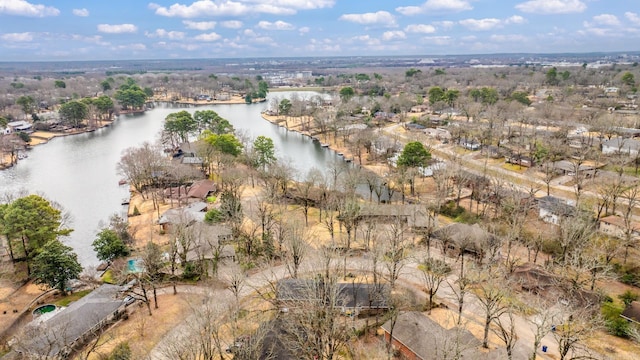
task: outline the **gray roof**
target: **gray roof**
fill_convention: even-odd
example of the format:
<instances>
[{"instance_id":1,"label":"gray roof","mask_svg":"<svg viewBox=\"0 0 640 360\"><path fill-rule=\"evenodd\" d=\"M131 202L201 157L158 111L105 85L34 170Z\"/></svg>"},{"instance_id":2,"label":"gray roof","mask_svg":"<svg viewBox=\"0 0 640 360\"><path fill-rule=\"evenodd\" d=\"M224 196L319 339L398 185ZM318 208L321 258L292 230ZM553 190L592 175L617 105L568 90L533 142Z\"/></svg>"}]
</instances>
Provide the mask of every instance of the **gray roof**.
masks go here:
<instances>
[{"instance_id":1,"label":"gray roof","mask_svg":"<svg viewBox=\"0 0 640 360\"><path fill-rule=\"evenodd\" d=\"M335 284L335 305L347 308L365 308L372 309L389 308L388 301L390 290L389 286L385 284L354 283L339 283ZM312 279L281 279L276 285L276 295L278 300L283 301L318 301L322 299L322 289L323 283Z\"/></svg>"},{"instance_id":2,"label":"gray roof","mask_svg":"<svg viewBox=\"0 0 640 360\"><path fill-rule=\"evenodd\" d=\"M433 235L436 239L450 241L457 246L460 246L464 244L466 251L482 252L485 247L495 238L494 235L484 230L477 224L472 225L461 223L453 223L445 227L436 230Z\"/></svg>"},{"instance_id":3,"label":"gray roof","mask_svg":"<svg viewBox=\"0 0 640 360\"><path fill-rule=\"evenodd\" d=\"M622 152L627 152L631 150L637 151L640 150L640 141L633 139L627 138L618 137L611 139L602 143L603 148L604 146L617 149Z\"/></svg>"},{"instance_id":4,"label":"gray roof","mask_svg":"<svg viewBox=\"0 0 640 360\"><path fill-rule=\"evenodd\" d=\"M24 346L21 347L22 352L51 356L57 355L66 347L71 345L97 325L106 320L125 304L121 295L122 287L108 284L104 284L58 313L40 324L31 324L34 336L24 342Z\"/></svg>"},{"instance_id":5,"label":"gray roof","mask_svg":"<svg viewBox=\"0 0 640 360\"><path fill-rule=\"evenodd\" d=\"M551 196L545 196L538 199L538 205L540 209L543 209L557 215L568 216L575 214L576 208L568 204L564 200Z\"/></svg>"},{"instance_id":6,"label":"gray roof","mask_svg":"<svg viewBox=\"0 0 640 360\"><path fill-rule=\"evenodd\" d=\"M203 202L197 202L181 208L170 209L163 213L158 220L158 224L162 225L167 224L172 224L183 223L190 224L194 222L200 222L204 221L207 204Z\"/></svg>"}]
</instances>

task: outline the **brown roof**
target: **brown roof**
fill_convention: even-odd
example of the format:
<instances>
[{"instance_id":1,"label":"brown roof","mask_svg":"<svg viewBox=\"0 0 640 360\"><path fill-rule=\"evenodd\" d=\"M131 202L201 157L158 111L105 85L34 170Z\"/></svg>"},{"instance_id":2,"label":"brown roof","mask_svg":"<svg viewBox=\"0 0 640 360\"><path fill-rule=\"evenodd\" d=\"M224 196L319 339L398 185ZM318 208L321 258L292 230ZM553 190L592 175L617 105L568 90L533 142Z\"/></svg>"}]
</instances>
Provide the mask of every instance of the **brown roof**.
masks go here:
<instances>
[{"instance_id":1,"label":"brown roof","mask_svg":"<svg viewBox=\"0 0 640 360\"><path fill-rule=\"evenodd\" d=\"M600 222L609 224L614 225L622 229L625 229L626 227L624 220L622 217L615 215L611 215L600 219ZM632 230L636 231L640 230L640 223L633 221L631 221Z\"/></svg>"},{"instance_id":2,"label":"brown roof","mask_svg":"<svg viewBox=\"0 0 640 360\"><path fill-rule=\"evenodd\" d=\"M632 301L624 310L621 315L623 318L636 322L640 322L640 302L636 301Z\"/></svg>"},{"instance_id":3,"label":"brown roof","mask_svg":"<svg viewBox=\"0 0 640 360\"><path fill-rule=\"evenodd\" d=\"M217 187L215 182L211 180L205 180L201 180L194 182L188 191L187 196L192 198L205 199L211 193L215 192Z\"/></svg>"},{"instance_id":4,"label":"brown roof","mask_svg":"<svg viewBox=\"0 0 640 360\"><path fill-rule=\"evenodd\" d=\"M409 311L399 315L393 330L393 338L419 357L419 359L430 360L442 359L442 354L438 353L447 350L445 349L455 344L457 338L464 358L477 358L477 348L481 342L471 334L468 330L454 328L446 329L436 322L422 313L415 311ZM389 321L382 325L382 329L387 333L391 333L391 323Z\"/></svg>"}]
</instances>

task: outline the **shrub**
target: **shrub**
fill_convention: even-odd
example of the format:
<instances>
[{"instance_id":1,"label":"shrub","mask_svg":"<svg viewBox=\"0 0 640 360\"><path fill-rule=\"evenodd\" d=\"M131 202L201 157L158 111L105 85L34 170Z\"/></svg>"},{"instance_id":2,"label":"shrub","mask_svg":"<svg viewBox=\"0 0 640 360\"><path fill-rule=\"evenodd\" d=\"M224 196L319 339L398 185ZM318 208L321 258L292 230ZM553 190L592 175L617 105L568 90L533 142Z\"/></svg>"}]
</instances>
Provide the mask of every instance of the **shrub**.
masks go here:
<instances>
[{"instance_id":1,"label":"shrub","mask_svg":"<svg viewBox=\"0 0 640 360\"><path fill-rule=\"evenodd\" d=\"M130 360L132 357L132 352L128 343L129 342L122 342L117 345L110 354L108 358L108 360Z\"/></svg>"},{"instance_id":2,"label":"shrub","mask_svg":"<svg viewBox=\"0 0 640 360\"><path fill-rule=\"evenodd\" d=\"M205 222L209 223L209 224L221 222L225 219L221 211L217 209L212 209L208 211L207 211L205 215Z\"/></svg>"},{"instance_id":3,"label":"shrub","mask_svg":"<svg viewBox=\"0 0 640 360\"><path fill-rule=\"evenodd\" d=\"M627 290L622 294L618 295L618 298L627 306L631 304L631 302L638 300L640 296L636 293L631 291L632 290Z\"/></svg>"},{"instance_id":4,"label":"shrub","mask_svg":"<svg viewBox=\"0 0 640 360\"><path fill-rule=\"evenodd\" d=\"M460 206L457 206L455 202L451 201L446 204L446 205L442 207L440 213L443 215L453 218L455 218L459 216L465 212L465 209Z\"/></svg>"},{"instance_id":5,"label":"shrub","mask_svg":"<svg viewBox=\"0 0 640 360\"><path fill-rule=\"evenodd\" d=\"M138 206L134 206L134 207L133 211L132 216L137 216L141 215L141 214L138 208L136 207Z\"/></svg>"},{"instance_id":6,"label":"shrub","mask_svg":"<svg viewBox=\"0 0 640 360\"><path fill-rule=\"evenodd\" d=\"M620 317L620 315L623 311L623 307L610 302L606 302L602 305L601 312L605 321L605 325L608 331L613 335L620 337L629 337L630 333L630 325L628 321Z\"/></svg>"}]
</instances>

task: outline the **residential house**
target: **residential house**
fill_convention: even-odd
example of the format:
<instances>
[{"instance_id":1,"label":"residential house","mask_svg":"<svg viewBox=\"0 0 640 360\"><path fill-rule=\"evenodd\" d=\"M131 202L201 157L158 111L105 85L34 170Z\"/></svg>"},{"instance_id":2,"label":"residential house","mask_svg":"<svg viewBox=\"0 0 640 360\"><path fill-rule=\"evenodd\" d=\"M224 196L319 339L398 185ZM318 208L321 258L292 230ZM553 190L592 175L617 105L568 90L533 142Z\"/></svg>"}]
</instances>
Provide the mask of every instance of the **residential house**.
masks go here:
<instances>
[{"instance_id":1,"label":"residential house","mask_svg":"<svg viewBox=\"0 0 640 360\"><path fill-rule=\"evenodd\" d=\"M217 186L215 182L211 180L205 179L204 180L200 180L193 183L189 188L187 193L187 197L199 199L204 201L205 200L217 191Z\"/></svg>"},{"instance_id":2,"label":"residential house","mask_svg":"<svg viewBox=\"0 0 640 360\"><path fill-rule=\"evenodd\" d=\"M526 167L530 167L535 165L533 158L530 157L525 155L515 153L505 156L505 160L506 162L511 164L518 165Z\"/></svg>"},{"instance_id":3,"label":"residential house","mask_svg":"<svg viewBox=\"0 0 640 360\"><path fill-rule=\"evenodd\" d=\"M616 215L610 215L599 220L599 230L603 233L615 237L622 239L626 237L627 230L629 225L631 232L632 238L636 239L640 239L640 222L630 221L629 224L625 224L625 220L621 217Z\"/></svg>"},{"instance_id":4,"label":"residential house","mask_svg":"<svg viewBox=\"0 0 640 360\"><path fill-rule=\"evenodd\" d=\"M158 223L165 232L170 230L173 225L180 224L189 226L195 223L204 221L207 204L203 202L196 202L184 207L170 209L164 212L158 219Z\"/></svg>"},{"instance_id":5,"label":"residential house","mask_svg":"<svg viewBox=\"0 0 640 360\"><path fill-rule=\"evenodd\" d=\"M481 144L476 139L462 138L459 141L459 145L468 150L475 151L479 150L481 148Z\"/></svg>"},{"instance_id":6,"label":"residential house","mask_svg":"<svg viewBox=\"0 0 640 360\"><path fill-rule=\"evenodd\" d=\"M428 218L425 207L421 205L406 204L402 205L398 204L371 204L361 209L358 215L358 221L361 222L371 221L380 222L393 222L397 219L407 224L407 226L413 229L420 229L436 225L428 223Z\"/></svg>"},{"instance_id":7,"label":"residential house","mask_svg":"<svg viewBox=\"0 0 640 360\"><path fill-rule=\"evenodd\" d=\"M435 138L439 140L450 140L452 137L451 133L447 130L442 128L424 128L424 133L428 136Z\"/></svg>"},{"instance_id":8,"label":"residential house","mask_svg":"<svg viewBox=\"0 0 640 360\"><path fill-rule=\"evenodd\" d=\"M409 124L405 124L405 129L409 131L423 131L427 128L425 126L417 123L407 123Z\"/></svg>"},{"instance_id":9,"label":"residential house","mask_svg":"<svg viewBox=\"0 0 640 360\"><path fill-rule=\"evenodd\" d=\"M513 284L519 286L521 290L529 291L549 302L559 302L565 305L570 305L578 307L589 307L600 303L600 296L595 292L580 289L576 289L574 284L570 281L562 277L551 273L539 265L536 264L526 263L515 268L513 272L509 275Z\"/></svg>"},{"instance_id":10,"label":"residential house","mask_svg":"<svg viewBox=\"0 0 640 360\"><path fill-rule=\"evenodd\" d=\"M198 232L204 235L196 238L188 252L186 257L187 261L201 261L209 264L213 267L217 266L219 261L236 261L237 257L234 245L230 243L232 236L232 231L229 226L222 224L214 224L210 225L203 223L197 223L192 226L200 226Z\"/></svg>"},{"instance_id":11,"label":"residential house","mask_svg":"<svg viewBox=\"0 0 640 360\"><path fill-rule=\"evenodd\" d=\"M437 230L433 233L433 237L442 243L443 247L451 251L462 252L466 254L472 254L476 259L481 260L484 258L486 252L497 245L496 237L483 229L477 224L472 225L461 223L453 223Z\"/></svg>"},{"instance_id":12,"label":"residential house","mask_svg":"<svg viewBox=\"0 0 640 360\"><path fill-rule=\"evenodd\" d=\"M574 162L567 160L561 160L553 163L553 168L555 172L561 175L575 176L578 171L581 176L587 177L591 177L595 176L597 167L589 163Z\"/></svg>"},{"instance_id":13,"label":"residential house","mask_svg":"<svg viewBox=\"0 0 640 360\"><path fill-rule=\"evenodd\" d=\"M321 280L307 279L282 279L276 283L276 299L284 312L300 307L305 307L307 303L329 303L339 308L343 314L351 316L369 316L387 311L391 308L388 302L390 294L390 287L385 284L375 284L354 282L350 283L337 283L329 286Z\"/></svg>"},{"instance_id":14,"label":"residential house","mask_svg":"<svg viewBox=\"0 0 640 360\"><path fill-rule=\"evenodd\" d=\"M640 141L634 139L628 138L617 137L606 141L602 143L602 154L626 154L629 156L637 156L640 151Z\"/></svg>"},{"instance_id":15,"label":"residential house","mask_svg":"<svg viewBox=\"0 0 640 360\"><path fill-rule=\"evenodd\" d=\"M23 120L19 120L21 121L17 121L9 122L7 125L7 129L9 129L9 133L22 132L28 133L32 132L32 124L29 123Z\"/></svg>"},{"instance_id":16,"label":"residential house","mask_svg":"<svg viewBox=\"0 0 640 360\"><path fill-rule=\"evenodd\" d=\"M559 225L562 219L572 216L576 213L576 209L574 206L567 204L564 200L551 196L545 196L538 199L539 214L539 218L548 223Z\"/></svg>"},{"instance_id":17,"label":"residential house","mask_svg":"<svg viewBox=\"0 0 640 360\"><path fill-rule=\"evenodd\" d=\"M120 318L126 312L125 308L128 303L123 296L124 287L108 284L104 284L62 310L56 313L51 317L42 321L35 321L29 324L26 333L31 337L19 341L15 351L25 354L28 358L49 359L56 359L65 358L79 347L92 340L100 330Z\"/></svg>"},{"instance_id":18,"label":"residential house","mask_svg":"<svg viewBox=\"0 0 640 360\"><path fill-rule=\"evenodd\" d=\"M394 349L401 353L403 359L414 360L438 360L444 358L446 354L451 354L461 351L460 358L489 359L499 355L495 351L488 353L479 352L478 347L482 344L472 333L465 329L455 327L447 329L422 313L415 311L409 311L399 314L394 324L391 319L381 326L386 343L390 342Z\"/></svg>"},{"instance_id":19,"label":"residential house","mask_svg":"<svg viewBox=\"0 0 640 360\"><path fill-rule=\"evenodd\" d=\"M494 145L490 145L483 148L482 147L481 153L490 157L490 158L497 159L502 157L503 155L503 150L499 147Z\"/></svg>"}]
</instances>

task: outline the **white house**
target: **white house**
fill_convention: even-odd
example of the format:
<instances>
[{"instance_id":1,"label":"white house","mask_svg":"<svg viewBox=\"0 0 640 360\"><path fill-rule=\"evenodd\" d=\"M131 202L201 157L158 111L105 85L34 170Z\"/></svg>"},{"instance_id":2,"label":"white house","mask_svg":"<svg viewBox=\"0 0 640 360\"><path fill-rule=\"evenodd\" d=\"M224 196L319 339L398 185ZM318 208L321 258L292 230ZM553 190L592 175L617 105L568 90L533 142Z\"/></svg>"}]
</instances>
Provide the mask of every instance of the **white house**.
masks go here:
<instances>
[{"instance_id":1,"label":"white house","mask_svg":"<svg viewBox=\"0 0 640 360\"><path fill-rule=\"evenodd\" d=\"M7 129L11 130L10 131L9 133L18 132L30 132L32 129L32 125L24 120L19 120L21 121L17 121L9 122L7 125Z\"/></svg>"},{"instance_id":2,"label":"white house","mask_svg":"<svg viewBox=\"0 0 640 360\"><path fill-rule=\"evenodd\" d=\"M575 213L576 208L568 204L561 199L551 196L546 196L538 199L539 213L539 218L548 223L559 225L562 218L568 217Z\"/></svg>"}]
</instances>

